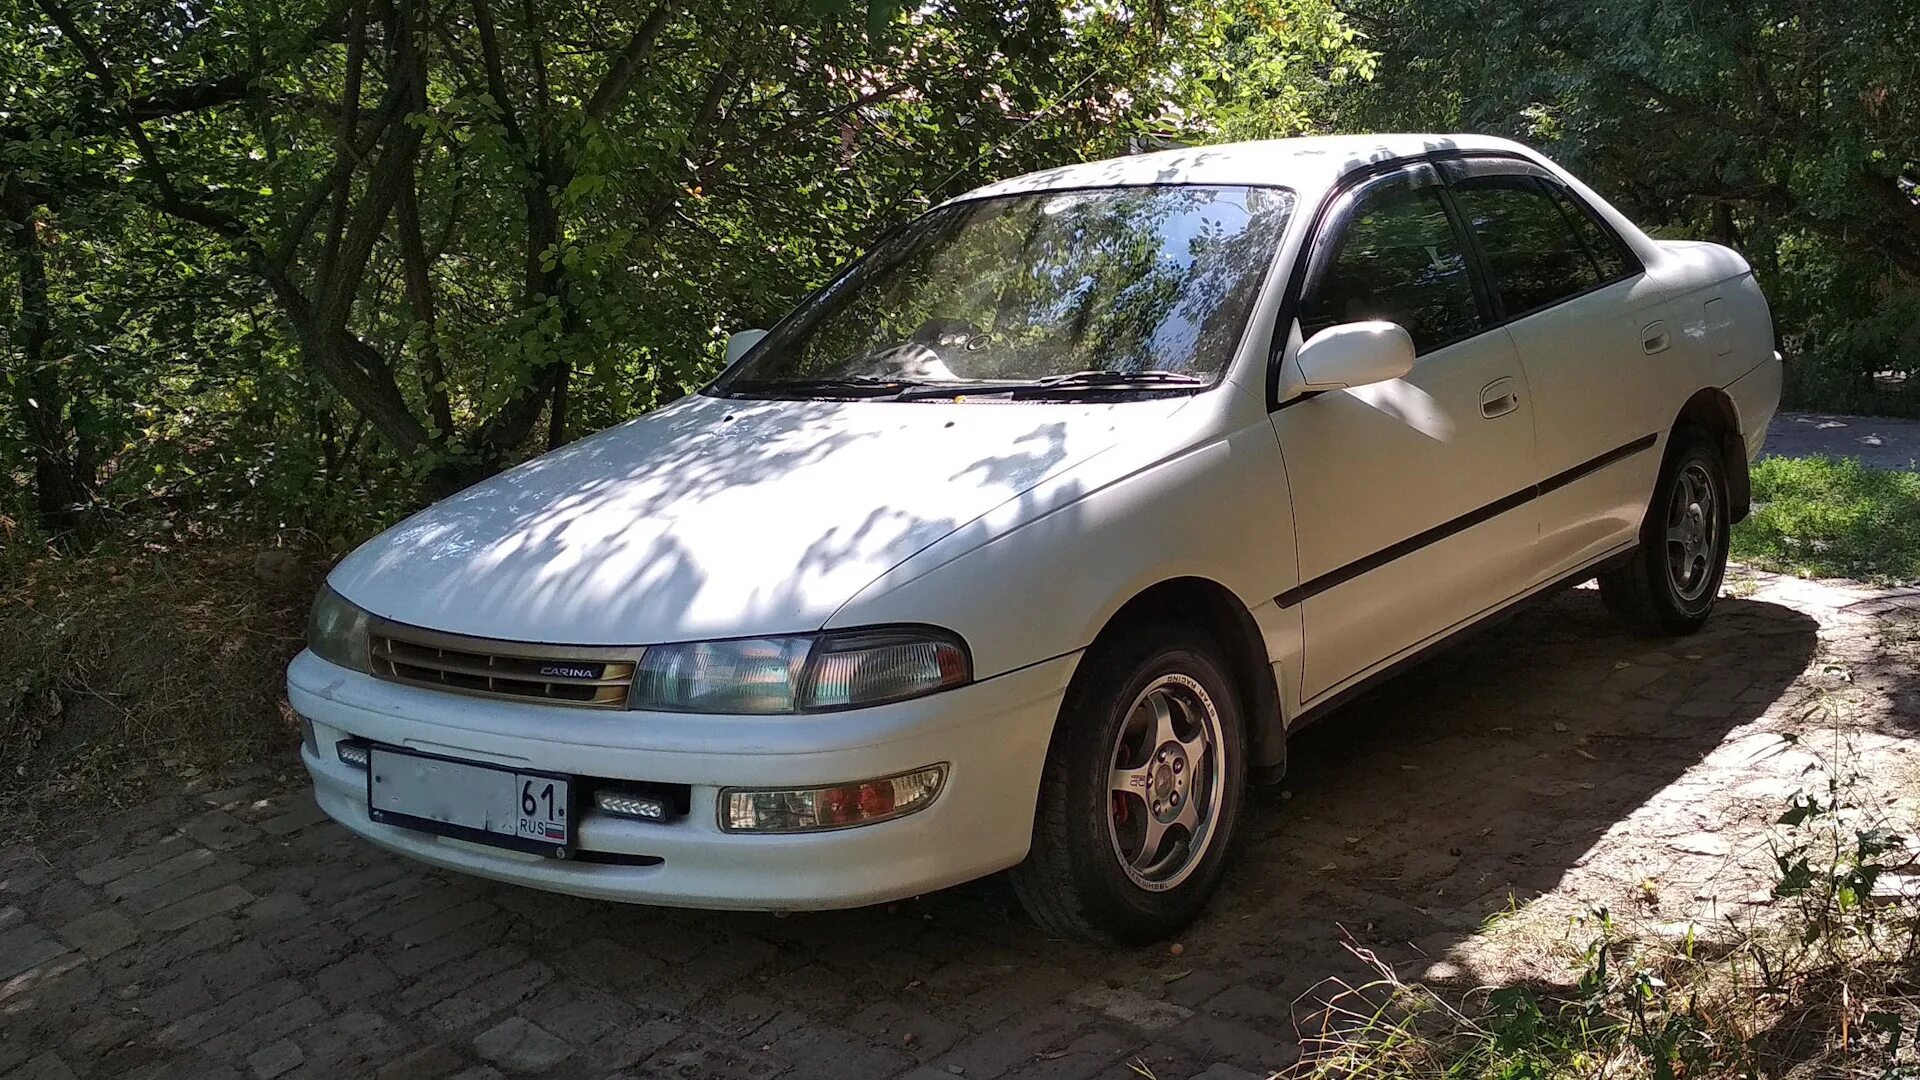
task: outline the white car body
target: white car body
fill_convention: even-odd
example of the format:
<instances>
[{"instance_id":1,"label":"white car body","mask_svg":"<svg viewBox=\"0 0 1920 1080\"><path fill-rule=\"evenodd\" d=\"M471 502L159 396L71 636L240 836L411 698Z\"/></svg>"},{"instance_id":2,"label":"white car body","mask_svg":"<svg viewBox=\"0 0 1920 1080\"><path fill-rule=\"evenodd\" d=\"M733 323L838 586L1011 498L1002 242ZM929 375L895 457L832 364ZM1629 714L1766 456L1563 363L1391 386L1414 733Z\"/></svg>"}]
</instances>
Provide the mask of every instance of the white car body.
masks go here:
<instances>
[{"instance_id":1,"label":"white car body","mask_svg":"<svg viewBox=\"0 0 1920 1080\"><path fill-rule=\"evenodd\" d=\"M1033 173L964 196L1178 182L1286 186L1298 201L1223 381L1205 392L1127 401L748 401L697 395L567 446L432 506L354 552L330 574L330 587L381 620L463 641L521 644L524 655L624 655L660 643L898 624L928 624L958 633L972 651L971 684L912 700L835 712L731 716L596 710L447 692L350 671L304 652L287 673L290 703L313 729L304 756L323 810L370 841L439 866L582 896L670 905L788 909L861 905L927 892L1016 865L1029 853L1041 772L1063 697L1088 646L1131 604L1203 608L1231 642L1257 767L1283 761L1285 734L1368 682L1515 602L1592 574L1634 549L1671 433L1685 413L1725 439L1735 516L1745 508L1744 475L1778 401L1781 375L1766 304L1739 255L1709 244L1654 241L1555 164L1523 146L1488 137L1407 135L1301 139L1173 151ZM1423 355L1404 378L1304 396L1294 305L1311 244L1359 184L1427 160L1519 162L1564 184L1614 231L1640 266L1622 279ZM577 847L600 858L553 859L370 821L367 772L335 756L345 738L503 767L686 786L688 812L665 824L584 812L575 820ZM943 790L923 811L869 826L801 835L741 835L718 824L722 788L843 783L934 765L948 766Z\"/></svg>"}]
</instances>

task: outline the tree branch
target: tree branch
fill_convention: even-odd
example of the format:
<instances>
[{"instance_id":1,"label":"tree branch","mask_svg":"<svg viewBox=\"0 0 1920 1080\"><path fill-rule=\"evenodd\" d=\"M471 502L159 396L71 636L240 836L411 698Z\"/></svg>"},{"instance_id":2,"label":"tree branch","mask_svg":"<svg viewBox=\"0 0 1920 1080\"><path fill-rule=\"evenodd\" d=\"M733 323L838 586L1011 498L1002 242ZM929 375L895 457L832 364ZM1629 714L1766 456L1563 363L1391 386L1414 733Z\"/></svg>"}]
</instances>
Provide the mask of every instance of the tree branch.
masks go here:
<instances>
[{"instance_id":1,"label":"tree branch","mask_svg":"<svg viewBox=\"0 0 1920 1080\"><path fill-rule=\"evenodd\" d=\"M588 117L597 120L605 120L619 103L641 66L650 55L660 34L674 15L681 0L660 0L635 32L603 78L588 102L585 111Z\"/></svg>"}]
</instances>

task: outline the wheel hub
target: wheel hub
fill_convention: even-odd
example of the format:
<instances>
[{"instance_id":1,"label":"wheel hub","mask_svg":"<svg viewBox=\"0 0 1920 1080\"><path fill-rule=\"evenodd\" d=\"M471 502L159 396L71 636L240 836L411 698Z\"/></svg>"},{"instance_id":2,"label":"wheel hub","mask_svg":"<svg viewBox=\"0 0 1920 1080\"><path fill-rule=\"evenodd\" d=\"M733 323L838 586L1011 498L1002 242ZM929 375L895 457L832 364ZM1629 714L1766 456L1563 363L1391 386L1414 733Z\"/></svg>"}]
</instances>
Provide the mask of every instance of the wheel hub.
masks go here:
<instances>
[{"instance_id":1,"label":"wheel hub","mask_svg":"<svg viewBox=\"0 0 1920 1080\"><path fill-rule=\"evenodd\" d=\"M1191 767L1186 755L1176 742L1160 746L1155 756L1149 791L1149 805L1156 818L1168 823L1178 816L1181 803L1187 796L1187 778Z\"/></svg>"}]
</instances>

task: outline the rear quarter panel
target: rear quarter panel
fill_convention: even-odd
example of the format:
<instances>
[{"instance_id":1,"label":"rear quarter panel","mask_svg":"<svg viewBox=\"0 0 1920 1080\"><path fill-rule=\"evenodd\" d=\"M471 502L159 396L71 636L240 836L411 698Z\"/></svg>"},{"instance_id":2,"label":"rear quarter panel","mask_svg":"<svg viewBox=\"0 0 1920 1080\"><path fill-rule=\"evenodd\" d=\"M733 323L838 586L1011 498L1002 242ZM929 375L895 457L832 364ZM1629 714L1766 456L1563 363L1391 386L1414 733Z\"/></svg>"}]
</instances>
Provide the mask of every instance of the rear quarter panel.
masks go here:
<instances>
[{"instance_id":1,"label":"rear quarter panel","mask_svg":"<svg viewBox=\"0 0 1920 1080\"><path fill-rule=\"evenodd\" d=\"M1659 242L1659 257L1648 267L1671 294L1663 306L1667 321L1680 330L1676 338L1679 368L1687 375L1681 388L1686 397L1705 387L1723 388L1735 405L1741 433L1750 457L1757 453L1779 400L1779 363L1770 308L1747 262L1735 251L1716 244L1687 241ZM1685 397L1674 405L1676 414Z\"/></svg>"}]
</instances>

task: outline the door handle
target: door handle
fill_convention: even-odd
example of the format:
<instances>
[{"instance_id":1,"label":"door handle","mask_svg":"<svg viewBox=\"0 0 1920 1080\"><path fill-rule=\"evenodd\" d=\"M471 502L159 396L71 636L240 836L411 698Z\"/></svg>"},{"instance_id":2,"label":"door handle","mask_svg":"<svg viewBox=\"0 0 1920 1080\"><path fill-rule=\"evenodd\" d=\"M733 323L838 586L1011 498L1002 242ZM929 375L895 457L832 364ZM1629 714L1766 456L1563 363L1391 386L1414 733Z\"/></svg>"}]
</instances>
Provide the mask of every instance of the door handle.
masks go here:
<instances>
[{"instance_id":1,"label":"door handle","mask_svg":"<svg viewBox=\"0 0 1920 1080\"><path fill-rule=\"evenodd\" d=\"M1643 328L1642 337L1642 351L1649 355L1657 354L1666 350L1671 345L1670 336L1663 322L1657 321Z\"/></svg>"},{"instance_id":2,"label":"door handle","mask_svg":"<svg viewBox=\"0 0 1920 1080\"><path fill-rule=\"evenodd\" d=\"M1491 419L1503 416L1516 410L1520 401L1513 377L1503 377L1487 385L1481 390L1480 406L1483 417Z\"/></svg>"}]
</instances>

